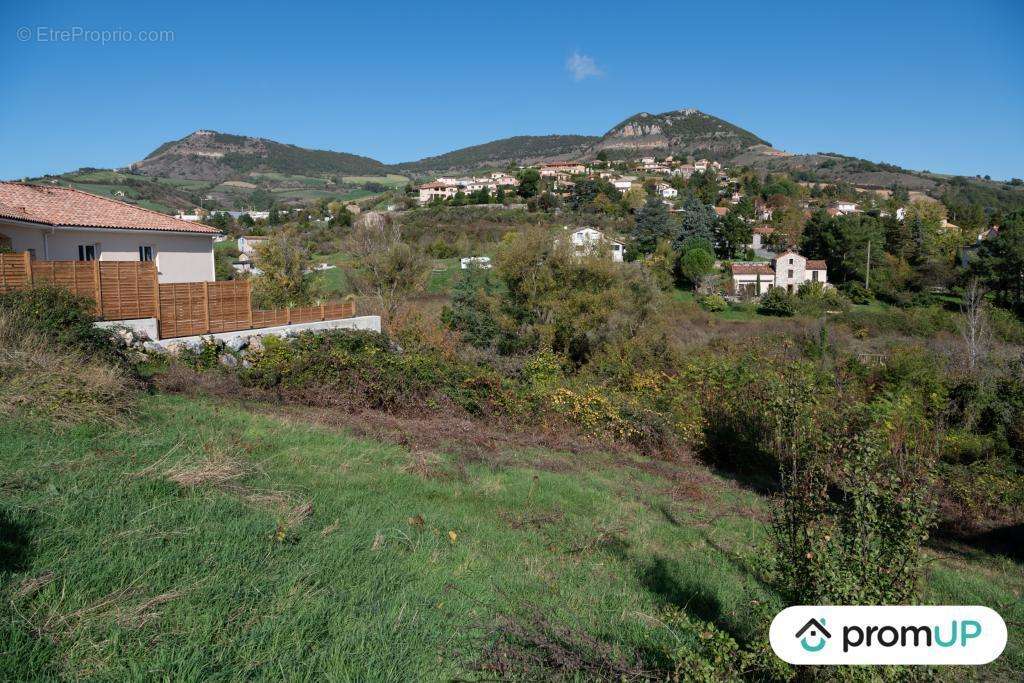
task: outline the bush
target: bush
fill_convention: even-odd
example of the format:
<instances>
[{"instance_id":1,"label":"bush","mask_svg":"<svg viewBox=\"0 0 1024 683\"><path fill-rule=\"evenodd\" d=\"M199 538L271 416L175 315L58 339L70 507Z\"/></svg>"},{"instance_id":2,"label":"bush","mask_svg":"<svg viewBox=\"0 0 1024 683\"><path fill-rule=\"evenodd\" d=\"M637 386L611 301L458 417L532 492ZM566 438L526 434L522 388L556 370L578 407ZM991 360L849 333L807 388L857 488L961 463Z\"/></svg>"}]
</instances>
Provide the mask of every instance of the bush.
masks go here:
<instances>
[{"instance_id":1,"label":"bush","mask_svg":"<svg viewBox=\"0 0 1024 683\"><path fill-rule=\"evenodd\" d=\"M688 283L695 286L699 283L702 277L713 270L715 260L714 253L701 247L694 247L684 250L679 258L678 267L681 277Z\"/></svg>"},{"instance_id":2,"label":"bush","mask_svg":"<svg viewBox=\"0 0 1024 683\"><path fill-rule=\"evenodd\" d=\"M840 286L841 291L853 304L862 305L870 304L873 300L873 295L869 289L859 282L847 282Z\"/></svg>"},{"instance_id":3,"label":"bush","mask_svg":"<svg viewBox=\"0 0 1024 683\"><path fill-rule=\"evenodd\" d=\"M698 302L703 309L710 312L720 312L725 310L728 304L722 296L717 294L712 294L700 298Z\"/></svg>"},{"instance_id":4,"label":"bush","mask_svg":"<svg viewBox=\"0 0 1024 683\"><path fill-rule=\"evenodd\" d=\"M94 315L95 304L92 300L75 295L63 288L42 286L21 290L15 290L0 294L0 310L7 313L17 320L17 325L27 331L33 332L65 349L100 358L109 362L119 362L123 360L123 355L112 342L110 333L93 325L99 319Z\"/></svg>"},{"instance_id":5,"label":"bush","mask_svg":"<svg viewBox=\"0 0 1024 683\"><path fill-rule=\"evenodd\" d=\"M818 315L827 311L837 311L849 308L849 303L839 292L835 287L826 286L819 282L807 282L799 286L796 296L795 306L800 313Z\"/></svg>"},{"instance_id":6,"label":"bush","mask_svg":"<svg viewBox=\"0 0 1024 683\"><path fill-rule=\"evenodd\" d=\"M781 287L774 287L767 292L760 300L757 311L763 315L786 317L794 316L795 310L795 305L793 296L788 293Z\"/></svg>"},{"instance_id":7,"label":"bush","mask_svg":"<svg viewBox=\"0 0 1024 683\"><path fill-rule=\"evenodd\" d=\"M103 360L101 354L85 352L60 344L40 326L38 317L24 316L0 309L0 413L6 417L23 416L45 419L61 426L85 422L118 423L131 406L131 381L120 366Z\"/></svg>"}]
</instances>

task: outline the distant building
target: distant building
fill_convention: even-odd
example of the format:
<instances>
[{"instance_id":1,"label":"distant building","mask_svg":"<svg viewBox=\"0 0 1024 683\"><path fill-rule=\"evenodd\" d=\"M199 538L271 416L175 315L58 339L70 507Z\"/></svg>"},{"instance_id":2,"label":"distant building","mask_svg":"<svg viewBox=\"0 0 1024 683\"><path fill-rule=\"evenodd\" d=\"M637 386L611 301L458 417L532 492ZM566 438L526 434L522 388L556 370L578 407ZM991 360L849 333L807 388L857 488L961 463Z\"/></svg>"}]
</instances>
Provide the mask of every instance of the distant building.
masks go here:
<instances>
[{"instance_id":1,"label":"distant building","mask_svg":"<svg viewBox=\"0 0 1024 683\"><path fill-rule=\"evenodd\" d=\"M659 183L655 186L657 190L662 197L666 199L673 199L678 197L678 190L666 183Z\"/></svg>"},{"instance_id":2,"label":"distant building","mask_svg":"<svg viewBox=\"0 0 1024 683\"><path fill-rule=\"evenodd\" d=\"M783 287L788 292L795 292L801 284L808 282L818 282L827 287L827 266L825 260L813 260L807 259L795 251L790 250L778 255L772 262L740 263L732 263L731 270L735 294L746 297L760 297L773 287Z\"/></svg>"},{"instance_id":3,"label":"distant building","mask_svg":"<svg viewBox=\"0 0 1024 683\"><path fill-rule=\"evenodd\" d=\"M756 252L766 250L766 240L775 232L773 227L761 225L763 226L756 226L752 228L752 236L751 243L746 247Z\"/></svg>"},{"instance_id":4,"label":"distant building","mask_svg":"<svg viewBox=\"0 0 1024 683\"><path fill-rule=\"evenodd\" d=\"M592 227L586 226L573 231L570 235L570 242L576 254L581 255L594 253L604 248L609 248L612 260L616 262L623 262L624 245L620 242L607 238L603 232ZM569 226L565 226L565 230L570 230Z\"/></svg>"},{"instance_id":5,"label":"distant building","mask_svg":"<svg viewBox=\"0 0 1024 683\"><path fill-rule=\"evenodd\" d=\"M242 236L237 239L237 247L241 254L251 259L256 253L256 249L266 243L269 237L265 236L261 236L252 235L248 236Z\"/></svg>"},{"instance_id":6,"label":"distant building","mask_svg":"<svg viewBox=\"0 0 1024 683\"><path fill-rule=\"evenodd\" d=\"M460 259L460 269L465 270L473 266L484 269L488 269L492 268L492 265L490 257L484 256L479 256L477 257L464 257Z\"/></svg>"}]
</instances>

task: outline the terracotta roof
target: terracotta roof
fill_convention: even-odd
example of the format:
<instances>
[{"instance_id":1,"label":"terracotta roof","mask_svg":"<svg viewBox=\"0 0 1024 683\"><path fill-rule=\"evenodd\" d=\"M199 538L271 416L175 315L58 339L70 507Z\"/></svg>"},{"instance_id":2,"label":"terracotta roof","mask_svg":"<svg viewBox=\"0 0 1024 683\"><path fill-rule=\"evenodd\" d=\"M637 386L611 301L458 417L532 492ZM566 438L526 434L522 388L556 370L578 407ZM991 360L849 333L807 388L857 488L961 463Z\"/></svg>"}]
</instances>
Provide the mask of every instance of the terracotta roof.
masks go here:
<instances>
[{"instance_id":1,"label":"terracotta roof","mask_svg":"<svg viewBox=\"0 0 1024 683\"><path fill-rule=\"evenodd\" d=\"M731 271L733 275L755 275L760 274L765 275L774 276L774 272L768 264L764 263L733 263L731 266Z\"/></svg>"},{"instance_id":2,"label":"terracotta roof","mask_svg":"<svg viewBox=\"0 0 1024 683\"><path fill-rule=\"evenodd\" d=\"M811 270L827 270L827 264L825 260L812 260L808 259L806 263L806 269Z\"/></svg>"},{"instance_id":3,"label":"terracotta roof","mask_svg":"<svg viewBox=\"0 0 1024 683\"><path fill-rule=\"evenodd\" d=\"M755 234L768 235L773 234L775 230L770 226L756 226L752 228L752 233Z\"/></svg>"},{"instance_id":4,"label":"terracotta roof","mask_svg":"<svg viewBox=\"0 0 1024 683\"><path fill-rule=\"evenodd\" d=\"M42 186L19 183L0 183L0 217L11 218L55 226L109 228L183 232L209 234L220 234L218 229L196 222L188 222L154 211L72 188L53 186Z\"/></svg>"}]
</instances>

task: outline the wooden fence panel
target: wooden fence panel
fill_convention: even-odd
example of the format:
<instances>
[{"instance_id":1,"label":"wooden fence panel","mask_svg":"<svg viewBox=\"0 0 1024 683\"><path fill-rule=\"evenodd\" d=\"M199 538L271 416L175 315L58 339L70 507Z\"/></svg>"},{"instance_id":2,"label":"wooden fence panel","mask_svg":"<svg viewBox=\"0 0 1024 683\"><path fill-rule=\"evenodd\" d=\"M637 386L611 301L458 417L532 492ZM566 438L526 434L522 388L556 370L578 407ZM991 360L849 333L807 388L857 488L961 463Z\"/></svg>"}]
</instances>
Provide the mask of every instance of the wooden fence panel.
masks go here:
<instances>
[{"instance_id":1,"label":"wooden fence panel","mask_svg":"<svg viewBox=\"0 0 1024 683\"><path fill-rule=\"evenodd\" d=\"M92 261L40 261L31 259L27 252L19 254L0 254L0 291L37 285L51 285L65 288L77 295L91 299L97 304L96 313L105 320L121 320L156 316L156 267L150 262Z\"/></svg>"},{"instance_id":2,"label":"wooden fence panel","mask_svg":"<svg viewBox=\"0 0 1024 683\"><path fill-rule=\"evenodd\" d=\"M100 316L107 320L121 320L156 317L155 265L150 262L126 262L110 261L98 262L100 285L99 295L100 303Z\"/></svg>"},{"instance_id":3,"label":"wooden fence panel","mask_svg":"<svg viewBox=\"0 0 1024 683\"><path fill-rule=\"evenodd\" d=\"M26 257L28 252L24 254L12 254L6 253L0 254L0 291L6 291L10 289L23 287L30 283L30 260Z\"/></svg>"},{"instance_id":4,"label":"wooden fence panel","mask_svg":"<svg viewBox=\"0 0 1024 683\"><path fill-rule=\"evenodd\" d=\"M31 264L31 285L47 284L65 288L77 295L97 301L98 297L95 262L63 261L41 261L33 260Z\"/></svg>"},{"instance_id":5,"label":"wooden fence panel","mask_svg":"<svg viewBox=\"0 0 1024 683\"><path fill-rule=\"evenodd\" d=\"M247 329L251 327L250 316L250 302L249 283L242 281L208 282L207 294L209 298L209 320L211 333L224 332Z\"/></svg>"},{"instance_id":6,"label":"wooden fence panel","mask_svg":"<svg viewBox=\"0 0 1024 683\"><path fill-rule=\"evenodd\" d=\"M273 309L271 310L252 310L252 328L259 328L279 326L288 324L288 309Z\"/></svg>"},{"instance_id":7,"label":"wooden fence panel","mask_svg":"<svg viewBox=\"0 0 1024 683\"><path fill-rule=\"evenodd\" d=\"M167 338L209 334L208 305L205 283L172 283L159 285L159 297L160 317L159 321L160 337Z\"/></svg>"},{"instance_id":8,"label":"wooden fence panel","mask_svg":"<svg viewBox=\"0 0 1024 683\"><path fill-rule=\"evenodd\" d=\"M41 284L59 286L97 302L97 314L107 320L123 320L154 317L158 319L161 338L172 338L340 319L355 316L356 308L353 300L327 302L321 305L268 310L253 310L251 306L251 286L248 281L198 282L158 284L155 263L127 261L40 261L32 259L27 253L0 254L0 292Z\"/></svg>"}]
</instances>

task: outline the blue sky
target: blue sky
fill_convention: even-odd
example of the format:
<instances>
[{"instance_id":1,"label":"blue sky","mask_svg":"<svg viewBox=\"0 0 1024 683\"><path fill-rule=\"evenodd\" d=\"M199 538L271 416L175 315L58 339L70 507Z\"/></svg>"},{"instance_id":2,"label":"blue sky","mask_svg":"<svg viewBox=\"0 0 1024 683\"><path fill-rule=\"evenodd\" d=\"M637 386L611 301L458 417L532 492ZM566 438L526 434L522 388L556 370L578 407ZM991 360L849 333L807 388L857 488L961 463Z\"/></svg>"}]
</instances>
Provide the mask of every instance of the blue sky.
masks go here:
<instances>
[{"instance_id":1,"label":"blue sky","mask_svg":"<svg viewBox=\"0 0 1024 683\"><path fill-rule=\"evenodd\" d=\"M0 2L0 179L91 167L121 166L143 157L157 145L201 128L265 137L302 146L364 154L388 162L405 161L511 135L561 133L599 134L635 112L695 107L746 128L782 148L797 152L834 151L919 169L1001 178L1024 177L1024 2L745 2L719 3L477 2L414 3L332 2L37 2ZM112 32L106 43L95 33L64 41L53 29ZM138 31L173 32L173 38L141 43ZM119 30L131 33L132 41L113 35Z\"/></svg>"}]
</instances>

